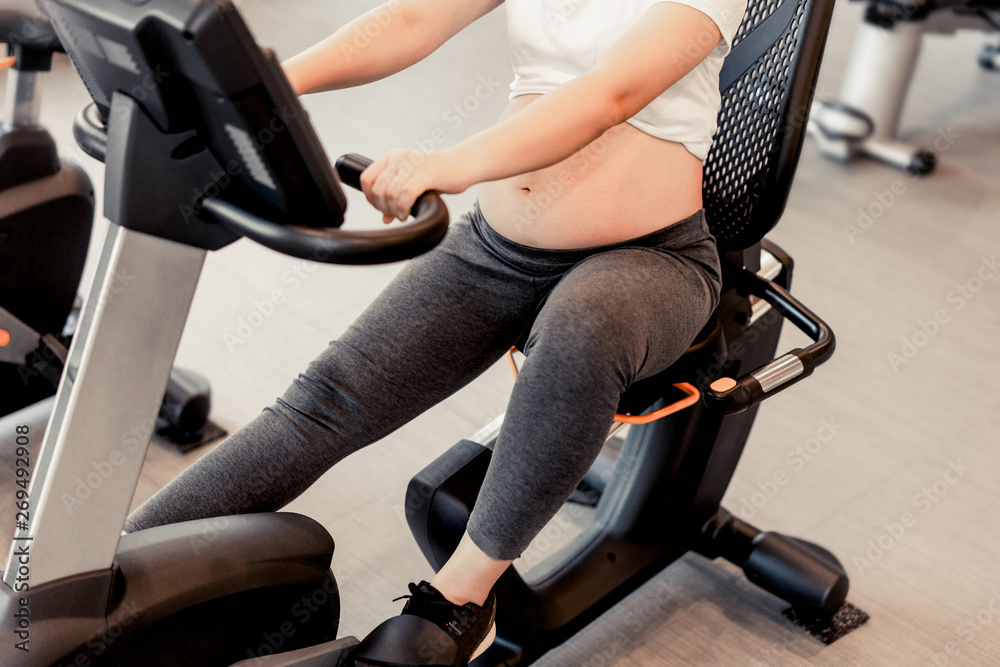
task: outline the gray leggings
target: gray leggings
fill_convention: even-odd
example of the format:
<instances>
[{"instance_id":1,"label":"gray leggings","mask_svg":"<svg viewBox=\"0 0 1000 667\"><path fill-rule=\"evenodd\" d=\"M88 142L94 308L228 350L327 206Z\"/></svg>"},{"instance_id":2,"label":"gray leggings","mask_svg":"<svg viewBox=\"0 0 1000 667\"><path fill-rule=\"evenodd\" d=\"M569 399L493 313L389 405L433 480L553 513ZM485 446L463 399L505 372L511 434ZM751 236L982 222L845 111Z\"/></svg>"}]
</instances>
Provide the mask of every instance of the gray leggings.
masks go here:
<instances>
[{"instance_id":1,"label":"gray leggings","mask_svg":"<svg viewBox=\"0 0 1000 667\"><path fill-rule=\"evenodd\" d=\"M601 450L622 392L634 381L662 371L684 352L717 306L720 287L718 256L702 212L654 233L623 243L583 250L544 250L519 245L492 231L477 206L454 225L438 248L412 261L346 332L317 358L276 403L197 462L140 507L125 522L129 532L164 524L205 517L277 510L301 494L330 467L348 455L385 436L472 381L521 340L527 357L516 381L491 464L467 529L472 539L487 555L500 560L516 559L571 494Z\"/></svg>"}]
</instances>

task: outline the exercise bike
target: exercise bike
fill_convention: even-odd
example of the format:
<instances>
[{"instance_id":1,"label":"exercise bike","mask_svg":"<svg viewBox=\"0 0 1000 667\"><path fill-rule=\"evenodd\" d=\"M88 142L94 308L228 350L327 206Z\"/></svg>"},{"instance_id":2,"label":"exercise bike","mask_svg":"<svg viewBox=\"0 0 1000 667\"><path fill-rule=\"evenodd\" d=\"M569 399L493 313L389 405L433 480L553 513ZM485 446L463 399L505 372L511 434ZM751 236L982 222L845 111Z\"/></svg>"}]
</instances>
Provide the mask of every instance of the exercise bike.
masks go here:
<instances>
[{"instance_id":1,"label":"exercise bike","mask_svg":"<svg viewBox=\"0 0 1000 667\"><path fill-rule=\"evenodd\" d=\"M936 151L907 144L897 139L898 126L906 94L915 69L924 34L953 34L960 30L1000 31L1000 0L868 0L868 6L856 36L840 99L815 101L808 129L823 154L843 162L864 154L916 176L928 173L935 167L938 154L951 144L935 144ZM985 45L977 61L984 70L1000 71L1000 46Z\"/></svg>"},{"instance_id":2,"label":"exercise bike","mask_svg":"<svg viewBox=\"0 0 1000 667\"><path fill-rule=\"evenodd\" d=\"M285 254L315 261L356 264L402 260L432 248L446 233L448 211L433 192L418 199L412 224L361 233L341 230L346 201L337 178L272 52L260 50L229 0L151 0L140 4L106 0L50 0L44 7L95 101L77 117L74 129L80 147L106 164L105 215L112 221L78 335L72 341L54 412L23 499L23 515L0 586L0 630L31 648L24 654L13 641L0 645L0 662L39 664L227 664L245 658L248 665L454 665L454 646L441 630L415 617L392 618L363 639L335 638L340 608L331 562L334 542L320 525L296 514L270 513L184 522L119 537L148 445L122 446L122 433L155 416L206 253L244 236ZM613 518L592 544L554 570L548 587L521 582L510 571L499 584L501 641L476 664L527 664L688 549L736 560L764 587L787 598L803 619L829 621L843 608L848 579L831 554L805 542L756 531L717 506L745 442L758 403L806 377L833 352L833 332L786 291L792 262L773 246L762 268L759 240L780 218L801 146L802 128L795 120L811 99L832 6L831 0L774 3L757 2L744 25L723 74L721 128L706 170L706 207L724 253L726 291L717 315L680 366L637 386L621 409L632 416L670 401L671 383L684 377L706 400L635 431L636 466L603 489L598 509ZM468 460L459 469L437 463L410 486L408 515L431 562L439 563L453 546L476 483L490 449L464 442L445 457ZM781 314L811 335L815 344L772 360ZM66 506L78 481L96 466L111 466L98 495ZM341 182L357 188L366 159L344 155L335 166ZM519 632L515 617L540 621L534 635ZM136 275L126 288L110 295L119 271ZM134 90L158 69L170 75ZM16 431L26 452L34 433Z\"/></svg>"},{"instance_id":3,"label":"exercise bike","mask_svg":"<svg viewBox=\"0 0 1000 667\"><path fill-rule=\"evenodd\" d=\"M54 139L39 123L41 104L40 79L51 67L53 53L61 48L57 37L44 17L27 13L0 9L0 41L6 42L13 61L9 72L4 124L0 125L0 332L0 387L0 417L52 396L60 376L69 338L66 325L73 308L89 245L94 211L94 191L90 180L82 169L59 159Z\"/></svg>"}]
</instances>

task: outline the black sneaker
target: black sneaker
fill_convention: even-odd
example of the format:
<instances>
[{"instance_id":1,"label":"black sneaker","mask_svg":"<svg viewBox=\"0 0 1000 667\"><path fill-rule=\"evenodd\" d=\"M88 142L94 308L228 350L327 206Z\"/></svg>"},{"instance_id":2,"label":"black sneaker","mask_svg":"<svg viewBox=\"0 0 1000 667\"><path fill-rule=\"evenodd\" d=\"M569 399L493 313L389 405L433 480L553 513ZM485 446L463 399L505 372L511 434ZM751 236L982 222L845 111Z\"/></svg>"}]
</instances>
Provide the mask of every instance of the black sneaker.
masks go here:
<instances>
[{"instance_id":1,"label":"black sneaker","mask_svg":"<svg viewBox=\"0 0 1000 667\"><path fill-rule=\"evenodd\" d=\"M491 591L483 606L470 603L461 606L451 603L436 589L427 582L423 581L418 584L409 583L410 594L397 599L409 598L401 615L412 615L430 621L448 633L458 646L458 654L463 664L480 654L477 650L491 634L494 625L496 606L495 594Z\"/></svg>"}]
</instances>

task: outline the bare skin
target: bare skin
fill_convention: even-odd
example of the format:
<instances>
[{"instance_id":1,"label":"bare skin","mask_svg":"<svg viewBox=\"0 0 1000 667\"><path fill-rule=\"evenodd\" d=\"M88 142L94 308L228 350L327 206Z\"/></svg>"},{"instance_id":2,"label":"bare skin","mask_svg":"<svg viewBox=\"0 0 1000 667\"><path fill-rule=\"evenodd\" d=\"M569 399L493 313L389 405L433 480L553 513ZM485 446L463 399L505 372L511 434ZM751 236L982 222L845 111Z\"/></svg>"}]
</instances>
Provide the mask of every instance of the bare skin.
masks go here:
<instances>
[{"instance_id":1,"label":"bare skin","mask_svg":"<svg viewBox=\"0 0 1000 667\"><path fill-rule=\"evenodd\" d=\"M478 185L478 199L485 218L498 233L523 245L546 248L582 248L610 244L638 237L663 228L695 213L702 208L702 162L680 144L655 138L626 123L616 126L582 150L559 163L537 171ZM501 121L517 113L541 96L526 95L515 98L501 117Z\"/></svg>"}]
</instances>

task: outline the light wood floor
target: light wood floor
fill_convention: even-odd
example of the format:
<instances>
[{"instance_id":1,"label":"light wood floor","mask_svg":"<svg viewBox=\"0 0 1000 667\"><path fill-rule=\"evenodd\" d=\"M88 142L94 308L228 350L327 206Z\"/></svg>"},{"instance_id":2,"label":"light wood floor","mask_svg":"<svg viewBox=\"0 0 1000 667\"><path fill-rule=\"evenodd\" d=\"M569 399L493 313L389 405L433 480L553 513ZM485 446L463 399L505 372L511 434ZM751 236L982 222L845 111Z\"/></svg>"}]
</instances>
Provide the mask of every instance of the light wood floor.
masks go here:
<instances>
[{"instance_id":1,"label":"light wood floor","mask_svg":"<svg viewBox=\"0 0 1000 667\"><path fill-rule=\"evenodd\" d=\"M690 556L673 565L633 597L540 663L552 667L578 665L1000 665L1000 280L994 263L1000 250L1000 76L979 70L974 59L985 39L979 32L927 39L902 122L904 137L925 145L948 131L955 139L932 176L918 181L869 161L847 167L826 160L807 144L783 222L770 236L796 259L794 292L834 327L839 342L835 357L811 378L763 407L725 502L756 524L819 542L841 557L852 579L851 600L873 616L868 625L827 647L785 622L781 602L748 583L737 568ZM400 267L312 267L243 241L208 257L177 361L204 373L213 383L214 419L232 431L248 421L283 391L291 378L344 329ZM495 367L471 386L399 431L331 471L289 508L320 520L338 540L335 569L343 590L343 633L362 635L400 608L391 601L410 582L432 574L407 531L401 508L406 483L424 464L501 412L512 383L504 367ZM358 152L374 156L443 131L449 145L493 122L504 106L510 74L502 9L480 22L412 70L372 86L307 98L307 108L330 154ZM287 58L372 5L372 0L345 2L246 0L239 5L260 40ZM66 153L101 182L101 167L73 147L68 125L87 94L63 60L47 84L44 115ZM862 6L844 2L837 9L821 79L822 91L837 93ZM152 447L134 502L139 503L200 456ZM277 288L285 299L240 345L227 344L226 337ZM898 181L903 191L860 237L850 239L844 230ZM353 194L350 225L378 225L377 217ZM905 339L927 343L894 368L888 355L902 353ZM472 204L474 193L448 198L456 215ZM939 316L945 322L925 341L920 324ZM457 128L449 111L456 103L468 109ZM484 81L491 90L484 101L473 97ZM788 478L781 487L768 485L781 472ZM905 512L914 519L901 530L897 525ZM976 291L957 297L960 284Z\"/></svg>"}]
</instances>

